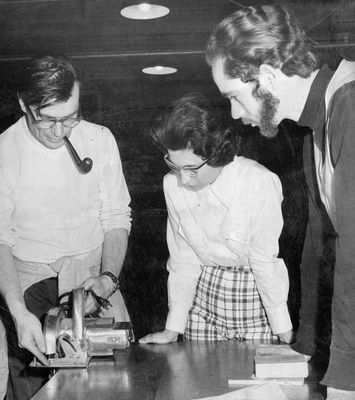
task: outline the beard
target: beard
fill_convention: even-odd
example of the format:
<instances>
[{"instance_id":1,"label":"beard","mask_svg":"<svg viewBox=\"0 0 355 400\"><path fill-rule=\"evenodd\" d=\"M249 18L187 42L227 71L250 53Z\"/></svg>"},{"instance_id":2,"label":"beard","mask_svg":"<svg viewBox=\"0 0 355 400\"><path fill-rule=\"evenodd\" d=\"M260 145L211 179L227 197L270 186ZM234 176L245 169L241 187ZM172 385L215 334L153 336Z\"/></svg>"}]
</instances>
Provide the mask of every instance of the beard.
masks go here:
<instances>
[{"instance_id":1,"label":"beard","mask_svg":"<svg viewBox=\"0 0 355 400\"><path fill-rule=\"evenodd\" d=\"M259 124L260 133L264 136L270 138L275 137L278 132L278 124L275 123L275 116L277 112L277 107L280 103L279 99L272 95L272 93L268 91L259 88L254 95L259 98L260 104L260 117Z\"/></svg>"}]
</instances>

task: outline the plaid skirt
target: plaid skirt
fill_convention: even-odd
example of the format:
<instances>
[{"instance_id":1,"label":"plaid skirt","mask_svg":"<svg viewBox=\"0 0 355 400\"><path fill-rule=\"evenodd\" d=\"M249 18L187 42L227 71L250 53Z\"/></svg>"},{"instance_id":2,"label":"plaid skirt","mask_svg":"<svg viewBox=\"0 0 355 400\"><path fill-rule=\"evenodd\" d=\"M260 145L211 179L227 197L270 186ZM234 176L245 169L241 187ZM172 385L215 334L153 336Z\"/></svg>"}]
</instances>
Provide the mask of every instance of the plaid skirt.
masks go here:
<instances>
[{"instance_id":1,"label":"plaid skirt","mask_svg":"<svg viewBox=\"0 0 355 400\"><path fill-rule=\"evenodd\" d=\"M207 341L226 340L269 339L273 337L261 299L257 289L253 274L249 267L220 267L202 266L202 271L199 278L193 304L189 312L187 324L184 335L185 340L196 341Z\"/></svg>"}]
</instances>

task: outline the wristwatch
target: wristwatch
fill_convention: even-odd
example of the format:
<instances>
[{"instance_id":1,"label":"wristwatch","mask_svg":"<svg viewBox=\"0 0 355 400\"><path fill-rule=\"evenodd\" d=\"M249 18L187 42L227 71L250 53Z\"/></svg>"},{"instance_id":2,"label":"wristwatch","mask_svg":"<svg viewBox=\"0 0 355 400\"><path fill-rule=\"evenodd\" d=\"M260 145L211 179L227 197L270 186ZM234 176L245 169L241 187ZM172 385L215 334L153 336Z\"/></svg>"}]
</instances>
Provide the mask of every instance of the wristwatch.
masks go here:
<instances>
[{"instance_id":1,"label":"wristwatch","mask_svg":"<svg viewBox=\"0 0 355 400\"><path fill-rule=\"evenodd\" d=\"M105 271L101 273L100 276L105 276L109 277L112 281L113 283L113 287L112 291L108 297L112 296L118 289L119 287L119 278L112 273L113 272L107 271Z\"/></svg>"}]
</instances>

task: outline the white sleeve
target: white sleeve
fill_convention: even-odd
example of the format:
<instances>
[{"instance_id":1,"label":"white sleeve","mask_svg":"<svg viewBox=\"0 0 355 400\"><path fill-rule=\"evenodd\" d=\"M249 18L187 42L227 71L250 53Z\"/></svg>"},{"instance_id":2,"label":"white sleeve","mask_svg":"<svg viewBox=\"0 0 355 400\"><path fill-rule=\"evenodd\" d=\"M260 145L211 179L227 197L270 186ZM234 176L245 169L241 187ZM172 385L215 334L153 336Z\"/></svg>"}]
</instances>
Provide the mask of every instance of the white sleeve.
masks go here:
<instances>
[{"instance_id":1,"label":"white sleeve","mask_svg":"<svg viewBox=\"0 0 355 400\"><path fill-rule=\"evenodd\" d=\"M289 286L288 272L283 260L278 257L279 248L278 241L283 225L283 220L281 208L282 198L282 191L281 184L277 176L271 173L262 174L262 178L258 185L253 185L254 188L250 204L253 204L251 227L252 231L251 236L249 259L259 293L261 297L272 330L274 334L284 333L292 329L292 326L287 305Z\"/></svg>"},{"instance_id":2,"label":"white sleeve","mask_svg":"<svg viewBox=\"0 0 355 400\"><path fill-rule=\"evenodd\" d=\"M116 141L111 133L107 128L106 144L106 148L104 149L103 156L106 160L99 185L100 194L99 194L101 203L100 208L100 219L105 233L110 230L122 228L130 232L131 224L131 211L129 204L131 200L123 172L120 156Z\"/></svg>"},{"instance_id":3,"label":"white sleeve","mask_svg":"<svg viewBox=\"0 0 355 400\"><path fill-rule=\"evenodd\" d=\"M167 268L169 272L168 283L168 289L169 311L166 323L166 329L178 332L183 333L185 329L189 310L192 304L196 289L197 282L201 272L201 263L194 251L182 235L178 232L179 222L179 217L172 200L173 194L169 192L164 179L164 191L168 211L167 234L167 241L169 252L169 259L167 264Z\"/></svg>"},{"instance_id":4,"label":"white sleeve","mask_svg":"<svg viewBox=\"0 0 355 400\"><path fill-rule=\"evenodd\" d=\"M12 215L15 209L14 203L12 197L12 190L3 170L0 165L0 244L4 244L10 247L14 246L16 242L15 225L12 219Z\"/></svg>"}]
</instances>

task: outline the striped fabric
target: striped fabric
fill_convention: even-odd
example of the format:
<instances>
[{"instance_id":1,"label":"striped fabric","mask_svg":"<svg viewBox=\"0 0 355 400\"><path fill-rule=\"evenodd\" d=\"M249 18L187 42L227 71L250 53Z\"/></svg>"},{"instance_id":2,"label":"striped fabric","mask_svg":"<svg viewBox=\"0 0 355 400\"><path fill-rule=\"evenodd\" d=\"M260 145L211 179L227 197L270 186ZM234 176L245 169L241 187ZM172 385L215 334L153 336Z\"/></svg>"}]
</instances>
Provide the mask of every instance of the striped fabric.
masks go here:
<instances>
[{"instance_id":1,"label":"striped fabric","mask_svg":"<svg viewBox=\"0 0 355 400\"><path fill-rule=\"evenodd\" d=\"M185 340L201 341L205 340L209 341L234 339L238 340L255 339L269 339L273 337L255 282L252 271L248 266L242 267L221 267L201 266L202 271L199 279L193 304L189 312L188 320L184 335Z\"/></svg>"}]
</instances>

